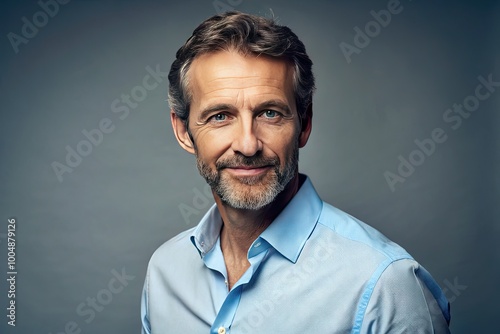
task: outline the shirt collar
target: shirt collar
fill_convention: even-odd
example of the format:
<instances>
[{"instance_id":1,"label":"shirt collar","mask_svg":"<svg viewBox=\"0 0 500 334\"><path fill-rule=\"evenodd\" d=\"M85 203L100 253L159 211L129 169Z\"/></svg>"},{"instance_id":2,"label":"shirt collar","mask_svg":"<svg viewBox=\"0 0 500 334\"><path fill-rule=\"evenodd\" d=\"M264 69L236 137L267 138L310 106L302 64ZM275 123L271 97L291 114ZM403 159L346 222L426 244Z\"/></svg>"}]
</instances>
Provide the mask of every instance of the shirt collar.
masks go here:
<instances>
[{"instance_id":1,"label":"shirt collar","mask_svg":"<svg viewBox=\"0 0 500 334\"><path fill-rule=\"evenodd\" d=\"M313 186L309 178L305 175L299 174L301 180L304 180L302 185L292 199L266 230L259 237L254 243L259 242L259 239L263 239L285 257L292 262L296 262L306 242L313 230L320 215L323 203ZM191 241L198 250L201 256L209 252L214 246L218 240L222 223L221 217L215 203L202 219L191 235Z\"/></svg>"},{"instance_id":2,"label":"shirt collar","mask_svg":"<svg viewBox=\"0 0 500 334\"><path fill-rule=\"evenodd\" d=\"M264 239L273 247L285 257L292 262L296 262L307 240L314 229L321 212L323 203L313 186L309 178L304 175L300 175L301 179L306 178L299 190L279 215L275 219L271 225L261 234L260 238Z\"/></svg>"},{"instance_id":3,"label":"shirt collar","mask_svg":"<svg viewBox=\"0 0 500 334\"><path fill-rule=\"evenodd\" d=\"M197 249L201 256L203 256L211 250L215 245L219 237L220 232L222 225L222 220L218 209L215 203L208 211L201 220L190 236L191 241Z\"/></svg>"}]
</instances>

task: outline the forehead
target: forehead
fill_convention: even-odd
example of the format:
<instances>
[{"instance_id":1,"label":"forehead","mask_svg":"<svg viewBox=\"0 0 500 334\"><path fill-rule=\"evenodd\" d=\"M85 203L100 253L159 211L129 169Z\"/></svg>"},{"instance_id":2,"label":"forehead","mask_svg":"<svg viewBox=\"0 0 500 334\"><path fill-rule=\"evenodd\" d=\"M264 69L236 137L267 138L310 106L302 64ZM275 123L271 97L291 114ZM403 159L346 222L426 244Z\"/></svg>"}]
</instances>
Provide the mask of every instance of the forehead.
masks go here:
<instances>
[{"instance_id":1,"label":"forehead","mask_svg":"<svg viewBox=\"0 0 500 334\"><path fill-rule=\"evenodd\" d=\"M188 75L189 83L193 96L192 103L198 104L208 99L231 98L244 96L258 98L259 96L263 98L278 97L285 99L293 99L293 66L285 60L268 56L251 54L245 55L232 50L199 55L192 63Z\"/></svg>"}]
</instances>

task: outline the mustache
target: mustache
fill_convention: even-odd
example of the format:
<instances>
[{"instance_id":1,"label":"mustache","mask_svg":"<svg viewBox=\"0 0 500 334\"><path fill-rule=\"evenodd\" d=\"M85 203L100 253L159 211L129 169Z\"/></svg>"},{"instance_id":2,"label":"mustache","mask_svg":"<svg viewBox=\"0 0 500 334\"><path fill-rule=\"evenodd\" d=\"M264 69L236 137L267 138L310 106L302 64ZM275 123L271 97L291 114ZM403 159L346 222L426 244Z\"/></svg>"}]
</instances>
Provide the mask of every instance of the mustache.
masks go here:
<instances>
[{"instance_id":1,"label":"mustache","mask_svg":"<svg viewBox=\"0 0 500 334\"><path fill-rule=\"evenodd\" d=\"M267 166L279 166L279 160L277 157L271 158L267 158L262 156L254 157L248 157L239 155L232 158L228 158L223 160L216 161L216 169L219 170L226 168L245 167L251 168L255 168Z\"/></svg>"}]
</instances>

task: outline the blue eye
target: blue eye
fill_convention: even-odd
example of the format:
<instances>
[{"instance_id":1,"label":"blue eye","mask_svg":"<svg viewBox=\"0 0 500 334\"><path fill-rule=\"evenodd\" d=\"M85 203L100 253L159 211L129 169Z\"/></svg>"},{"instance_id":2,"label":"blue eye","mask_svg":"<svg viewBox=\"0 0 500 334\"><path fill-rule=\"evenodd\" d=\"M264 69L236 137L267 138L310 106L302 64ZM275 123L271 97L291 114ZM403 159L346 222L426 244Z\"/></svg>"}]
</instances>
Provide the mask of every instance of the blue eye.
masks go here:
<instances>
[{"instance_id":1,"label":"blue eye","mask_svg":"<svg viewBox=\"0 0 500 334\"><path fill-rule=\"evenodd\" d=\"M278 112L277 112L273 110L267 110L262 114L267 118L274 118L278 116Z\"/></svg>"},{"instance_id":2,"label":"blue eye","mask_svg":"<svg viewBox=\"0 0 500 334\"><path fill-rule=\"evenodd\" d=\"M220 113L218 114L217 114L211 117L211 119L217 122L225 121L227 117L225 114Z\"/></svg>"}]
</instances>

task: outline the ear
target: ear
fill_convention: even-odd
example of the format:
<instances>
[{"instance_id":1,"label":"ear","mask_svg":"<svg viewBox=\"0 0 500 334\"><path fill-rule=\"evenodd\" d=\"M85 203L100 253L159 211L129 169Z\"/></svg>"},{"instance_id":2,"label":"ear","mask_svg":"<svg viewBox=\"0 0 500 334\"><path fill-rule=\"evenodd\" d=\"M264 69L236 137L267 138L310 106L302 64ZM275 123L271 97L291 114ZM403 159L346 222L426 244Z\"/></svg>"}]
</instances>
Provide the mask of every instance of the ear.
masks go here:
<instances>
[{"instance_id":1,"label":"ear","mask_svg":"<svg viewBox=\"0 0 500 334\"><path fill-rule=\"evenodd\" d=\"M312 101L311 103L308 107L305 114L302 118L301 127L299 138L299 148L301 148L305 146L307 142L311 132L312 128L312 117L313 113L312 108Z\"/></svg>"},{"instance_id":2,"label":"ear","mask_svg":"<svg viewBox=\"0 0 500 334\"><path fill-rule=\"evenodd\" d=\"M188 130L186 126L186 122L185 122L178 117L172 109L170 115L173 130L176 138L179 144L183 149L192 154L195 154L194 144L189 135Z\"/></svg>"}]
</instances>

